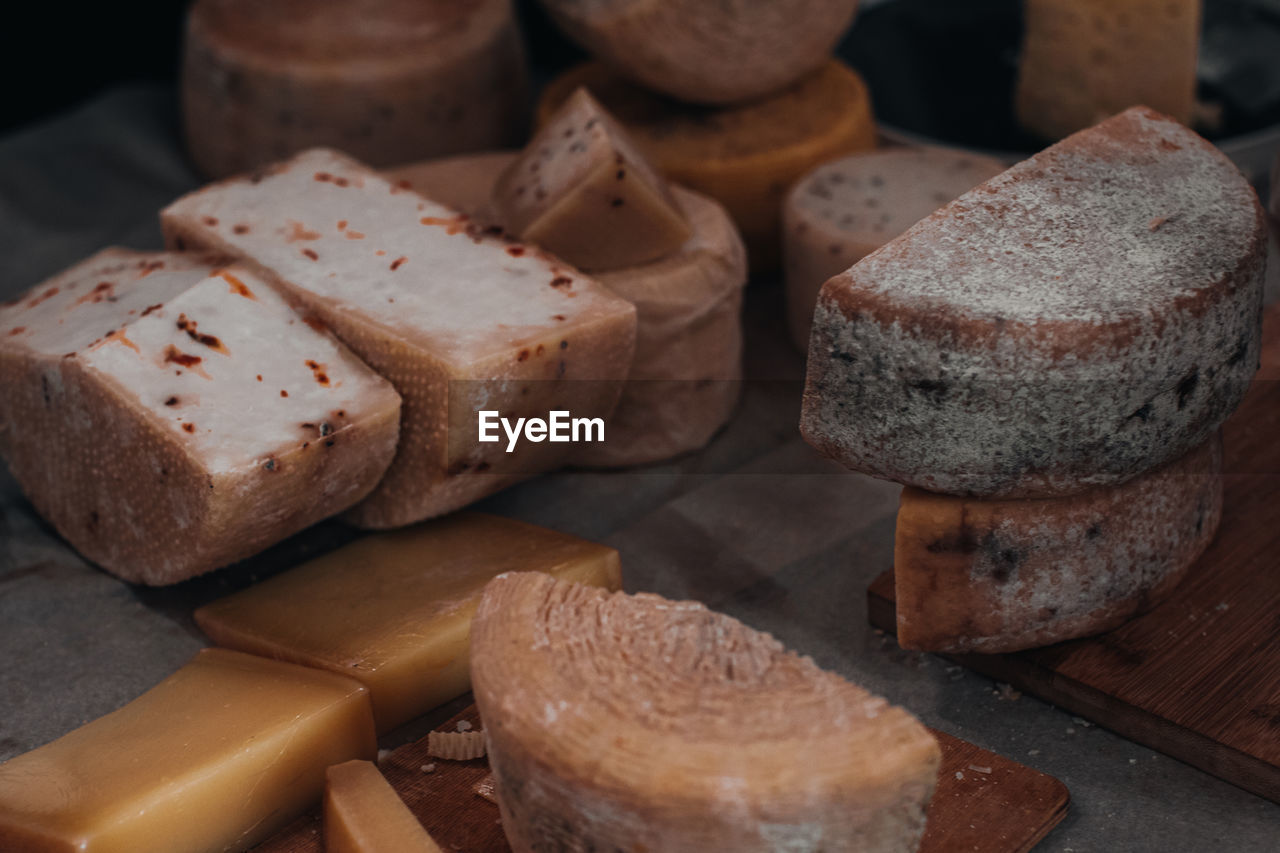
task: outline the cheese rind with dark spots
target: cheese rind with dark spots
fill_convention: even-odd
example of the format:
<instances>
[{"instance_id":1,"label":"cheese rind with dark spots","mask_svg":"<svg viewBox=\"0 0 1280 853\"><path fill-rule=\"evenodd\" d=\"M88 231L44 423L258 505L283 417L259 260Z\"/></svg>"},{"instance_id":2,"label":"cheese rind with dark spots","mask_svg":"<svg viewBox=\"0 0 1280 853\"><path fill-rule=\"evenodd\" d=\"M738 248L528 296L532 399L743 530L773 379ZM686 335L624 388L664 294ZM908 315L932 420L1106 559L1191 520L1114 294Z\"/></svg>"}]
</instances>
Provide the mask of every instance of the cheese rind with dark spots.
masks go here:
<instances>
[{"instance_id":1,"label":"cheese rind with dark spots","mask_svg":"<svg viewBox=\"0 0 1280 853\"><path fill-rule=\"evenodd\" d=\"M824 285L815 312L801 425L808 443L854 470L936 492L990 498L1056 496L1123 482L1203 443L1237 406L1258 366L1265 235L1262 210L1251 187L1226 156L1186 128L1146 109L1136 108L1061 142L971 191Z\"/></svg>"},{"instance_id":2,"label":"cheese rind with dark spots","mask_svg":"<svg viewBox=\"0 0 1280 853\"><path fill-rule=\"evenodd\" d=\"M198 254L145 253L109 248L48 280L0 310L0 387L5 397L0 442L11 471L35 506L82 555L128 581L165 585L229 564L357 503L372 490L393 458L401 401L394 390L331 335L309 327L268 284L248 268Z\"/></svg>"}]
</instances>

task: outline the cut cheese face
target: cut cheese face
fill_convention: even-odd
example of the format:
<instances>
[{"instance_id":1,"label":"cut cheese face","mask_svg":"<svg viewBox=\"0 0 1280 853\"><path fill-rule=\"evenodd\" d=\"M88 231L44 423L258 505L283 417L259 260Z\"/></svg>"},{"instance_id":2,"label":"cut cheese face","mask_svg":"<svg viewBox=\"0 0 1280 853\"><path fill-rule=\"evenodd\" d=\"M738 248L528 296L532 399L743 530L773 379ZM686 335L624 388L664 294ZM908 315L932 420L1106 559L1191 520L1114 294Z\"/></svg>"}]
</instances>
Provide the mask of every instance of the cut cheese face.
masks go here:
<instances>
[{"instance_id":1,"label":"cut cheese face","mask_svg":"<svg viewBox=\"0 0 1280 853\"><path fill-rule=\"evenodd\" d=\"M1191 123L1195 101L1197 60L1202 0L1027 0L1024 11L1025 29L1016 94L1016 110L1019 121L1027 129L1047 139L1056 140L1101 121L1132 106L1144 105L1169 115L1185 125Z\"/></svg>"},{"instance_id":2,"label":"cut cheese face","mask_svg":"<svg viewBox=\"0 0 1280 853\"><path fill-rule=\"evenodd\" d=\"M493 576L506 571L536 571L617 590L622 580L617 551L558 532L499 517L465 513L396 532L369 536L195 611L196 623L217 645L332 671L361 680L371 691L379 732L386 732L468 691L469 627L483 587Z\"/></svg>"},{"instance_id":3,"label":"cut cheese face","mask_svg":"<svg viewBox=\"0 0 1280 853\"><path fill-rule=\"evenodd\" d=\"M88 724L47 745L0 764L0 848L10 853L181 853L247 850L314 804L323 792L326 767L353 758L372 758L377 749L367 691L358 682L328 673L219 649L206 649L173 675L120 710Z\"/></svg>"},{"instance_id":4,"label":"cut cheese face","mask_svg":"<svg viewBox=\"0 0 1280 853\"><path fill-rule=\"evenodd\" d=\"M472 0L466 3L397 0L355 4L338 0L201 0L192 5L187 22L182 75L183 120L187 147L197 168L208 177L219 178L247 171L315 146L333 146L373 164L385 165L518 143L527 119L528 80L522 44L509 0Z\"/></svg>"},{"instance_id":5,"label":"cut cheese face","mask_svg":"<svg viewBox=\"0 0 1280 853\"><path fill-rule=\"evenodd\" d=\"M84 556L127 580L152 584L172 583L241 559L359 501L373 489L390 462L397 442L400 400L394 389L327 333L310 327L253 270L205 256L107 249L47 281L0 310L0 381L8 400L0 426L5 458L30 500Z\"/></svg>"},{"instance_id":6,"label":"cut cheese face","mask_svg":"<svg viewBox=\"0 0 1280 853\"><path fill-rule=\"evenodd\" d=\"M1213 146L1171 119L1136 108L1065 140L967 193L823 286L815 312L801 425L808 443L854 470L936 492L986 498L1062 496L1126 481L1206 442L1240 402L1258 365L1265 239L1264 218L1255 193L1234 165Z\"/></svg>"},{"instance_id":7,"label":"cut cheese face","mask_svg":"<svg viewBox=\"0 0 1280 853\"><path fill-rule=\"evenodd\" d=\"M546 253L495 236L463 216L389 182L338 153L315 149L254 177L219 183L180 199L163 212L162 221L172 246L205 247L240 257L267 273L289 298L334 332L399 390L404 400L399 452L376 491L348 516L362 527L393 527L451 511L528 476L556 467L573 451L574 444L528 443L508 455L502 442L478 443L477 411L498 410L504 417L539 415L562 409L577 417L607 417L615 406L634 353L635 311L630 304Z\"/></svg>"},{"instance_id":8,"label":"cut cheese face","mask_svg":"<svg viewBox=\"0 0 1280 853\"><path fill-rule=\"evenodd\" d=\"M1115 487L1102 488L1065 498L1013 501L986 501L939 495L909 487L903 490L897 523L895 567L899 643L906 648L939 652L1008 652L1100 633L1157 604L1174 588L1215 536L1222 512L1222 455L1220 435L1164 467Z\"/></svg>"},{"instance_id":9,"label":"cut cheese face","mask_svg":"<svg viewBox=\"0 0 1280 853\"><path fill-rule=\"evenodd\" d=\"M370 761L353 760L327 768L324 807L324 836L326 853L440 853L440 849L375 765Z\"/></svg>"},{"instance_id":10,"label":"cut cheese face","mask_svg":"<svg viewBox=\"0 0 1280 853\"><path fill-rule=\"evenodd\" d=\"M837 60L829 60L812 74L759 101L721 108L681 106L632 84L595 62L576 67L551 82L541 95L537 115L539 127L547 125L558 108L580 87L585 87L624 126L639 147L669 180L714 198L731 213L748 246L753 272L765 272L778 266L781 204L790 186L812 168L834 158L875 147L876 136L868 90L856 72Z\"/></svg>"},{"instance_id":11,"label":"cut cheese face","mask_svg":"<svg viewBox=\"0 0 1280 853\"><path fill-rule=\"evenodd\" d=\"M789 329L798 348L807 350L814 307L822 285L942 206L982 182L1002 172L1006 166L991 158L936 149L895 148L853 155L823 165L809 173L791 189L783 209L783 252Z\"/></svg>"},{"instance_id":12,"label":"cut cheese face","mask_svg":"<svg viewBox=\"0 0 1280 853\"><path fill-rule=\"evenodd\" d=\"M488 585L474 623L472 675L505 832L514 850L595 849L749 852L816 848L901 853L917 850L941 757L935 739L912 716L784 648L775 639L693 602L677 602L646 594L627 596L528 573L500 575Z\"/></svg>"},{"instance_id":13,"label":"cut cheese face","mask_svg":"<svg viewBox=\"0 0 1280 853\"><path fill-rule=\"evenodd\" d=\"M493 196L494 213L505 229L587 271L607 271L658 260L675 252L691 235L690 227L663 180L625 131L584 89L577 90L560 108L498 179Z\"/></svg>"}]
</instances>

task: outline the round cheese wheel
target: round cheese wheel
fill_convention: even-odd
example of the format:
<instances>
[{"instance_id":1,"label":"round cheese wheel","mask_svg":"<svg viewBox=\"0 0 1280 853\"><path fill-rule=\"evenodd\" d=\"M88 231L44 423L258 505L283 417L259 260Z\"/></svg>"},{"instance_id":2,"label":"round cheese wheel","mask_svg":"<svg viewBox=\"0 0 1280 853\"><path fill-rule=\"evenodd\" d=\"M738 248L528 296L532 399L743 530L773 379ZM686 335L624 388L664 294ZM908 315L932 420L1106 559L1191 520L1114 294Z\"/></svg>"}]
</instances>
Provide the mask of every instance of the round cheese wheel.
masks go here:
<instances>
[{"instance_id":1,"label":"round cheese wheel","mask_svg":"<svg viewBox=\"0 0 1280 853\"><path fill-rule=\"evenodd\" d=\"M182 78L183 123L190 156L201 173L214 178L245 171L314 146L334 147L372 165L386 165L470 150L499 147L518 141L524 126L527 85L523 51L509 0L479 0L473 3L421 0L197 0L188 16Z\"/></svg>"},{"instance_id":2,"label":"round cheese wheel","mask_svg":"<svg viewBox=\"0 0 1280 853\"><path fill-rule=\"evenodd\" d=\"M547 86L537 108L537 124L547 124L557 109L578 87L585 87L627 128L634 140L669 180L713 197L727 208L747 243L753 271L759 273L777 268L781 211L784 195L795 180L818 164L846 154L874 148L876 135L867 86L855 72L839 61L829 60L812 74L768 98L748 104L725 108L697 107L676 103L632 84L599 63L588 63L570 70Z\"/></svg>"},{"instance_id":3,"label":"round cheese wheel","mask_svg":"<svg viewBox=\"0 0 1280 853\"><path fill-rule=\"evenodd\" d=\"M646 850L667 853L761 853L785 850L852 850L899 853L917 850L941 756L935 739L913 716L784 648L777 640L693 602L672 602L654 595L611 594L534 572L499 575L486 588L471 628L472 683L485 732L504 831L514 850Z\"/></svg>"},{"instance_id":4,"label":"round cheese wheel","mask_svg":"<svg viewBox=\"0 0 1280 853\"><path fill-rule=\"evenodd\" d=\"M1188 454L1119 486L1100 488L1069 497L1034 500L987 501L935 494L909 487L902 492L895 544L895 577L899 644L906 648L939 652L1009 652L1104 632L1158 603L1178 584L1215 535L1222 511L1222 453L1219 435Z\"/></svg>"},{"instance_id":5,"label":"round cheese wheel","mask_svg":"<svg viewBox=\"0 0 1280 853\"><path fill-rule=\"evenodd\" d=\"M895 148L853 155L818 167L796 184L788 195L783 210L783 255L789 329L798 348L806 350L818 292L827 279L845 270L934 211L980 183L1004 171L1005 165L991 158L933 148Z\"/></svg>"},{"instance_id":6,"label":"round cheese wheel","mask_svg":"<svg viewBox=\"0 0 1280 853\"><path fill-rule=\"evenodd\" d=\"M571 38L623 75L641 85L682 100L699 103L724 104L759 98L782 88L817 68L832 50L855 14L857 0L777 0L749 3L709 3L703 0L542 0L545 7Z\"/></svg>"},{"instance_id":7,"label":"round cheese wheel","mask_svg":"<svg viewBox=\"0 0 1280 853\"><path fill-rule=\"evenodd\" d=\"M1063 141L974 189L824 285L815 312L801 425L808 442L849 468L933 491L986 498L1059 496L1123 482L1203 443L1239 404L1259 363L1265 225L1256 196L1237 168L1218 150L1182 125L1144 108L1135 108Z\"/></svg>"}]
</instances>

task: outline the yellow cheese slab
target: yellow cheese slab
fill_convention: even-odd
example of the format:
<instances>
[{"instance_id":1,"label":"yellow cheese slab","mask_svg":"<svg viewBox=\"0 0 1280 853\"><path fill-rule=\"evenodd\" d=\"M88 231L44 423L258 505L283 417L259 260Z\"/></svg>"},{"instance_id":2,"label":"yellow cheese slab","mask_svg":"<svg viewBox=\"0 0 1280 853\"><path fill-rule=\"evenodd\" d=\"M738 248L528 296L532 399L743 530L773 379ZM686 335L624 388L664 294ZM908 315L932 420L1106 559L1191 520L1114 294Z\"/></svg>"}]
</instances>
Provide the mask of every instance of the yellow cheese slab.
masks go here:
<instances>
[{"instance_id":1,"label":"yellow cheese slab","mask_svg":"<svg viewBox=\"0 0 1280 853\"><path fill-rule=\"evenodd\" d=\"M328 768L324 808L324 833L326 853L440 853L440 849L375 765L370 761L353 760Z\"/></svg>"},{"instance_id":2,"label":"yellow cheese slab","mask_svg":"<svg viewBox=\"0 0 1280 853\"><path fill-rule=\"evenodd\" d=\"M494 516L466 513L393 532L368 536L283 574L197 610L194 617L203 631L218 645L332 671L358 679L370 688L379 732L386 732L469 690L469 641L471 620L486 582L507 571L532 571L612 589L621 585L620 561L616 550L548 529Z\"/></svg>"},{"instance_id":3,"label":"yellow cheese slab","mask_svg":"<svg viewBox=\"0 0 1280 853\"><path fill-rule=\"evenodd\" d=\"M181 669L125 707L0 766L0 849L8 853L191 853L246 850L319 800L327 766L355 758L372 758L377 749L367 689L352 679L221 649L205 649Z\"/></svg>"}]
</instances>

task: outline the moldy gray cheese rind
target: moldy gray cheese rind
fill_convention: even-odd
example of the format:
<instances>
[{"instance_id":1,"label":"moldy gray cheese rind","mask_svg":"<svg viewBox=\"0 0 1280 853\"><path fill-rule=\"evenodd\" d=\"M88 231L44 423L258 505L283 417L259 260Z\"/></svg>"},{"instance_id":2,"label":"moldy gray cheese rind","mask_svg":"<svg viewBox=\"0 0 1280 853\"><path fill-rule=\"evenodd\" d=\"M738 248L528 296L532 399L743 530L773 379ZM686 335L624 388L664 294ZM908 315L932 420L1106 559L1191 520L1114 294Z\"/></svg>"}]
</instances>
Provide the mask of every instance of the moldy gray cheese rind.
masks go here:
<instances>
[{"instance_id":1,"label":"moldy gray cheese rind","mask_svg":"<svg viewBox=\"0 0 1280 853\"><path fill-rule=\"evenodd\" d=\"M1134 108L1063 141L964 195L824 286L815 315L801 425L810 444L854 470L938 492L992 498L1055 496L1124 481L1202 444L1237 406L1258 366L1265 239L1263 212L1251 187L1226 157L1190 130L1146 108Z\"/></svg>"}]
</instances>

